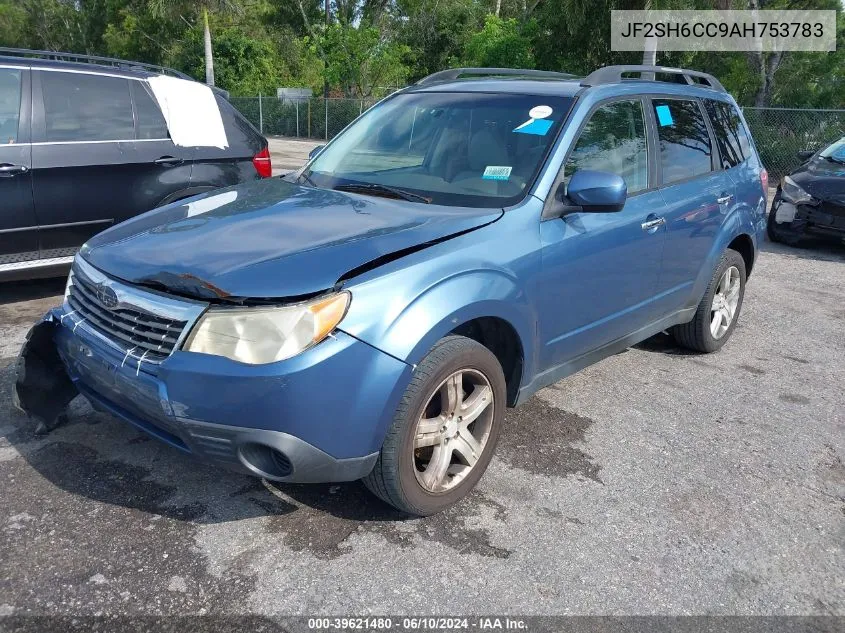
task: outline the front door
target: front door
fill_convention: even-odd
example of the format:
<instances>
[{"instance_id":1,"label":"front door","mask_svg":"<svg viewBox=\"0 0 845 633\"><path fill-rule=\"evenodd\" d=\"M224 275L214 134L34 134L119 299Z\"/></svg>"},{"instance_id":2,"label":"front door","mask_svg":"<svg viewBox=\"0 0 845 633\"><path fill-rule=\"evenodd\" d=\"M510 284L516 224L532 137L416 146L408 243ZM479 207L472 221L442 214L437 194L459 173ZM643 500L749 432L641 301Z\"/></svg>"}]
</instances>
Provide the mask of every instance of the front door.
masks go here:
<instances>
[{"instance_id":1,"label":"front door","mask_svg":"<svg viewBox=\"0 0 845 633\"><path fill-rule=\"evenodd\" d=\"M31 146L29 142L29 113L30 95L29 70L11 67L0 67L0 270L17 267L22 262L38 259L38 230L33 207L31 175Z\"/></svg>"},{"instance_id":2,"label":"front door","mask_svg":"<svg viewBox=\"0 0 845 633\"><path fill-rule=\"evenodd\" d=\"M549 370L644 327L657 318L654 303L665 236L663 200L658 192L649 188L649 143L643 102L639 99L613 101L599 106L590 116L564 166L564 183L578 169L587 169L608 172L623 176L628 188L628 199L622 211L611 213L575 213L541 222L543 268L539 288L539 332L542 348L540 362L543 370Z\"/></svg>"}]
</instances>

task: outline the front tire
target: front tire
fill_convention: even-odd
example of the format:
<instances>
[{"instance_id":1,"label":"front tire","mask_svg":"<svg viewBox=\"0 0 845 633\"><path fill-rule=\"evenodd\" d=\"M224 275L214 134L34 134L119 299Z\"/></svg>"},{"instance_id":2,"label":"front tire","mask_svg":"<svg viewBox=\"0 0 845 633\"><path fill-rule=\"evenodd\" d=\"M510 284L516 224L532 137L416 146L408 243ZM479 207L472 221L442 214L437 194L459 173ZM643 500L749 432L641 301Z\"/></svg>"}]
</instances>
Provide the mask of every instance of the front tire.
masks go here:
<instances>
[{"instance_id":1,"label":"front tire","mask_svg":"<svg viewBox=\"0 0 845 633\"><path fill-rule=\"evenodd\" d=\"M677 343L684 347L700 352L711 353L720 349L731 336L739 317L743 301L746 282L746 270L744 258L736 251L728 249L723 255L692 320L688 323L676 326L671 331Z\"/></svg>"},{"instance_id":2,"label":"front tire","mask_svg":"<svg viewBox=\"0 0 845 633\"><path fill-rule=\"evenodd\" d=\"M466 496L474 487L485 471L492 457L502 425L506 403L506 384L500 362L486 347L467 337L450 335L439 341L417 367L397 410L373 470L363 481L369 490L389 504L409 514L424 516L442 511Z\"/></svg>"}]
</instances>

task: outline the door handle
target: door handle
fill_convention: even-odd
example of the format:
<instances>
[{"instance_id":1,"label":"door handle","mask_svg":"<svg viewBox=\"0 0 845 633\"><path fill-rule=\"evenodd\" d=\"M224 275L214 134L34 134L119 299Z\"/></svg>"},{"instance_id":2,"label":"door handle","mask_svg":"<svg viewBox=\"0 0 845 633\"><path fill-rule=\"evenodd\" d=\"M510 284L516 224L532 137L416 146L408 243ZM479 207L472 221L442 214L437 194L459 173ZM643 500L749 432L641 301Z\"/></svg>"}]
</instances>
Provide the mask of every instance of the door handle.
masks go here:
<instances>
[{"instance_id":1,"label":"door handle","mask_svg":"<svg viewBox=\"0 0 845 633\"><path fill-rule=\"evenodd\" d=\"M183 163L184 161L183 159L171 156L164 156L154 160L155 164L166 166L175 166Z\"/></svg>"},{"instance_id":2,"label":"door handle","mask_svg":"<svg viewBox=\"0 0 845 633\"><path fill-rule=\"evenodd\" d=\"M661 217L658 217L650 220L647 220L641 224L641 228L646 231L651 231L649 230L655 229L665 224L665 218Z\"/></svg>"},{"instance_id":3,"label":"door handle","mask_svg":"<svg viewBox=\"0 0 845 633\"><path fill-rule=\"evenodd\" d=\"M24 173L30 170L27 166L20 165L6 164L0 164L0 176L4 176L9 177Z\"/></svg>"},{"instance_id":4,"label":"door handle","mask_svg":"<svg viewBox=\"0 0 845 633\"><path fill-rule=\"evenodd\" d=\"M725 204L729 202L733 197L733 195L728 194L730 195L725 195L717 198L717 202L720 204Z\"/></svg>"}]
</instances>

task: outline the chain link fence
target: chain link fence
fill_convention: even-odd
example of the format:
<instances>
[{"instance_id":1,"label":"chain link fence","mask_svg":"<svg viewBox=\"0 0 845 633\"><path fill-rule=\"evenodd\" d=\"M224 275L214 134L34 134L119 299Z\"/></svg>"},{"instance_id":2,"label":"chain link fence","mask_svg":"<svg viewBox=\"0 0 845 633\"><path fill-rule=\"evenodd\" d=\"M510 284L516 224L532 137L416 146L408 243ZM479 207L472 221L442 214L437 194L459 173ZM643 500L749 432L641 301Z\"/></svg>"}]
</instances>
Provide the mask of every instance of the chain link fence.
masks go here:
<instances>
[{"instance_id":1,"label":"chain link fence","mask_svg":"<svg viewBox=\"0 0 845 633\"><path fill-rule=\"evenodd\" d=\"M797 153L803 150L817 150L845 136L845 110L829 110L745 107L742 110L764 165L769 173L770 182L775 182L798 166L802 162Z\"/></svg>"},{"instance_id":2,"label":"chain link fence","mask_svg":"<svg viewBox=\"0 0 845 633\"><path fill-rule=\"evenodd\" d=\"M330 140L364 111L376 103L378 99L353 99L316 97L306 100L281 100L276 97L230 97L230 102L258 129L265 135L326 140Z\"/></svg>"},{"instance_id":3,"label":"chain link fence","mask_svg":"<svg viewBox=\"0 0 845 633\"><path fill-rule=\"evenodd\" d=\"M775 182L802 163L796 154L803 150L815 150L845 136L845 110L832 110L744 107L743 112L763 162L769 173L771 181ZM274 97L233 97L229 100L249 121L265 135L322 140L330 140L364 111L376 103L378 99L313 98L301 101L283 101Z\"/></svg>"}]
</instances>

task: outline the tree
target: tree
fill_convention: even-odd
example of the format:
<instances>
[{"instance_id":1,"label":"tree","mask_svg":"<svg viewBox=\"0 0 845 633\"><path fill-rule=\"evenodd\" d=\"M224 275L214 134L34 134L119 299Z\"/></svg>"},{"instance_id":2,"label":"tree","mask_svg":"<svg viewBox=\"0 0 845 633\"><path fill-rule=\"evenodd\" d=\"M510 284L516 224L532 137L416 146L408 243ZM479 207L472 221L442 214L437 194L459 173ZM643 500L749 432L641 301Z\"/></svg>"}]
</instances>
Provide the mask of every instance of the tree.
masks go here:
<instances>
[{"instance_id":1,"label":"tree","mask_svg":"<svg viewBox=\"0 0 845 633\"><path fill-rule=\"evenodd\" d=\"M149 6L153 14L158 16L173 15L185 20L184 15L194 12L202 19L203 29L205 72L206 83L210 86L215 86L213 54L212 43L209 21L209 11L224 13L230 12L236 13L241 11L241 7L237 0L196 0L192 1L182 0L149 0Z\"/></svg>"},{"instance_id":2,"label":"tree","mask_svg":"<svg viewBox=\"0 0 845 633\"><path fill-rule=\"evenodd\" d=\"M357 27L340 23L335 23L316 31L316 36L311 49L316 53L321 50L325 57L325 75L330 83L340 86L345 96L363 98L371 96L376 88L389 87L399 87L404 84L408 69L403 60L409 53L408 47L383 37L379 29L363 24Z\"/></svg>"},{"instance_id":3,"label":"tree","mask_svg":"<svg viewBox=\"0 0 845 633\"><path fill-rule=\"evenodd\" d=\"M465 50L464 61L468 66L493 67L533 68L535 64L531 39L524 32L536 28L536 23L532 21L526 25L522 25L514 18L503 19L493 14L486 16L484 26L481 30L470 37Z\"/></svg>"},{"instance_id":4,"label":"tree","mask_svg":"<svg viewBox=\"0 0 845 633\"><path fill-rule=\"evenodd\" d=\"M437 0L397 0L397 14L396 39L410 48L410 62L409 80L414 81L434 72L456 65L464 55L464 50L471 36L483 26L485 11L484 7L474 0L452 0L448 2Z\"/></svg>"}]
</instances>

